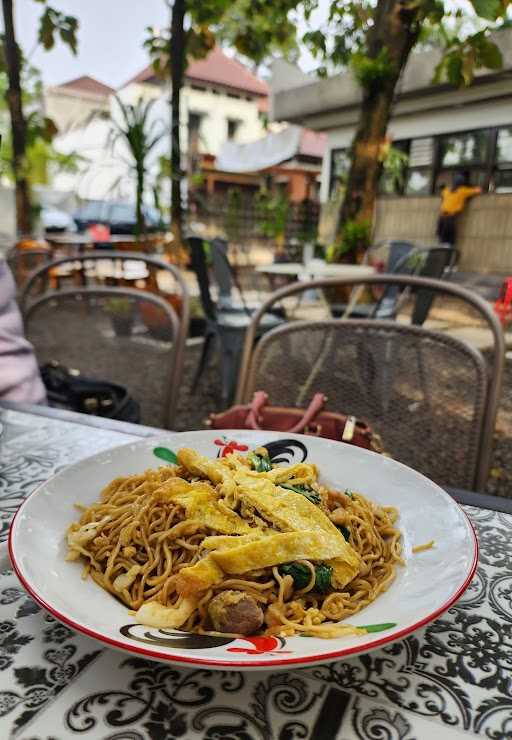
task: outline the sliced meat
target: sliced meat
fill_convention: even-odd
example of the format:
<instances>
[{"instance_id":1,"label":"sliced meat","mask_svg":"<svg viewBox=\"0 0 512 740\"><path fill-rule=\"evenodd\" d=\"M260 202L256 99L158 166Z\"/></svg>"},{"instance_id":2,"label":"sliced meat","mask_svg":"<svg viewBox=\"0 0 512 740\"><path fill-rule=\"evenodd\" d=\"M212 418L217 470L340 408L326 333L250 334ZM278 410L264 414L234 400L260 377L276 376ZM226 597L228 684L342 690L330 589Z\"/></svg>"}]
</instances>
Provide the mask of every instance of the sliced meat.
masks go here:
<instances>
[{"instance_id":1,"label":"sliced meat","mask_svg":"<svg viewBox=\"0 0 512 740\"><path fill-rule=\"evenodd\" d=\"M261 627L264 619L262 610L253 597L242 591L229 590L218 593L208 605L208 613L214 630L221 632L254 635Z\"/></svg>"}]
</instances>

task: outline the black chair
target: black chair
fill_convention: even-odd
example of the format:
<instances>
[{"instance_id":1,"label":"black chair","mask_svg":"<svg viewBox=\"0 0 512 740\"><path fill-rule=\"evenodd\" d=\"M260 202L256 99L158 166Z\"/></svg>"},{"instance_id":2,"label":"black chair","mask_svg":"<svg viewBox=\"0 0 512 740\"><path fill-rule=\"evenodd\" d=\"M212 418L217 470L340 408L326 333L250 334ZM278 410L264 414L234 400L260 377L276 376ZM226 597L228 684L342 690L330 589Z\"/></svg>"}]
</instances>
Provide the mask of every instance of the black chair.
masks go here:
<instances>
[{"instance_id":1,"label":"black chair","mask_svg":"<svg viewBox=\"0 0 512 740\"><path fill-rule=\"evenodd\" d=\"M190 249L192 270L196 273L202 307L206 320L206 326L201 357L192 384L192 390L195 390L206 368L213 344L217 344L221 376L221 393L223 402L229 403L233 396L246 329L251 322L252 316L258 307L249 307L245 303L240 307L234 305L231 299L232 283L232 271L226 267L227 258L226 251L227 246L223 240L215 240L209 243L213 269L218 281L219 299L216 303L212 297L210 289L210 280L203 238L190 236L187 241ZM261 330L258 336L282 323L283 317L274 313L266 313L261 323Z\"/></svg>"},{"instance_id":2,"label":"black chair","mask_svg":"<svg viewBox=\"0 0 512 740\"><path fill-rule=\"evenodd\" d=\"M356 304L349 312L350 318L374 318L377 312L379 318L390 318L396 314L396 306L401 293L399 286L393 285L386 285L378 301L366 304ZM407 275L414 274L414 267L407 259L415 249L413 242L398 240L392 240L389 245L389 251L385 266L385 273L390 274L400 274ZM331 304L331 313L334 318L340 318L346 314L349 304ZM378 245L374 248L370 248L369 253L376 249L381 249L382 245Z\"/></svg>"},{"instance_id":3,"label":"black chair","mask_svg":"<svg viewBox=\"0 0 512 740\"><path fill-rule=\"evenodd\" d=\"M455 248L447 247L420 247L414 248L409 242L394 242L391 247L388 265L392 262L392 268L389 274L439 279L448 278L459 260L459 252ZM385 287L379 299L374 303L356 305L350 312L350 318L395 319L401 307L410 293L409 289L393 285ZM415 297L412 318L412 323L416 325L422 325L427 318L435 296L434 292L422 288L414 292ZM338 317L343 316L345 312L336 313L331 309L333 316ZM403 252L401 257L394 259L402 248ZM393 253L393 245L398 245L398 249Z\"/></svg>"}]
</instances>

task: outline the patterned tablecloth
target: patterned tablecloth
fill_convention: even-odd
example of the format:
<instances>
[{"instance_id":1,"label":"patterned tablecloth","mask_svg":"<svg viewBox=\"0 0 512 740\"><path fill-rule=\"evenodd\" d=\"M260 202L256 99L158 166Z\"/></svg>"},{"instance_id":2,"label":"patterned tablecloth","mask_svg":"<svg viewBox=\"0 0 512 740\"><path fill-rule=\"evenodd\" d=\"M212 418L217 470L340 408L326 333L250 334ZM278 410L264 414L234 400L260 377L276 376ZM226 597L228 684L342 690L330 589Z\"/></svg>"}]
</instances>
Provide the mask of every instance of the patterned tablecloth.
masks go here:
<instances>
[{"instance_id":1,"label":"patterned tablecloth","mask_svg":"<svg viewBox=\"0 0 512 740\"><path fill-rule=\"evenodd\" d=\"M186 670L110 650L54 620L29 598L10 569L5 544L9 523L19 503L42 481L71 461L133 439L132 434L9 410L0 410L0 422L5 426L0 441L0 643L0 737L27 740L59 740L78 737L111 740L172 740L180 738L210 740L424 740L473 736L503 740L512 736L512 516L466 506L477 528L481 549L477 576L461 600L437 621L399 642L378 651L341 662L301 670L251 673Z\"/></svg>"}]
</instances>

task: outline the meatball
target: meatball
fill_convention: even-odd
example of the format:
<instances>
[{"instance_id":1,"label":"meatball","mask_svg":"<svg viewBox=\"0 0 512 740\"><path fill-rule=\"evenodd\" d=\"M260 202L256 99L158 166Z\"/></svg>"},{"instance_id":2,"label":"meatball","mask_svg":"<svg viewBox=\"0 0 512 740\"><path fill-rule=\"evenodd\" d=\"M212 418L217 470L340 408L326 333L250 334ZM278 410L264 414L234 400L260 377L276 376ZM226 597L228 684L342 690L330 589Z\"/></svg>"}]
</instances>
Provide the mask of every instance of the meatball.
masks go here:
<instances>
[{"instance_id":1,"label":"meatball","mask_svg":"<svg viewBox=\"0 0 512 740\"><path fill-rule=\"evenodd\" d=\"M262 625L264 617L262 610L253 597L242 591L229 590L218 593L208 604L208 613L214 630L221 632L236 633L246 635L254 635Z\"/></svg>"}]
</instances>

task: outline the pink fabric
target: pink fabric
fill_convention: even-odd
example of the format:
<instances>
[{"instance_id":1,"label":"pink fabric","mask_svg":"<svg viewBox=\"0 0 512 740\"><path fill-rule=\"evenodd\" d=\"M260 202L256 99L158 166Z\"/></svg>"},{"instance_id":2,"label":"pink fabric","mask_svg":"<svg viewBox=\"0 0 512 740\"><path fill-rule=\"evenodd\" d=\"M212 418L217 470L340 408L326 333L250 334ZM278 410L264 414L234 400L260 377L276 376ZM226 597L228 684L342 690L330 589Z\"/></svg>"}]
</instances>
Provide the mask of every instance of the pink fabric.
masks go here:
<instances>
[{"instance_id":1,"label":"pink fabric","mask_svg":"<svg viewBox=\"0 0 512 740\"><path fill-rule=\"evenodd\" d=\"M29 403L42 404L46 403L46 396L45 389L40 376L32 345L25 339L24 335L22 318L15 299L15 287L13 278L9 268L5 261L0 260L0 399Z\"/></svg>"}]
</instances>

